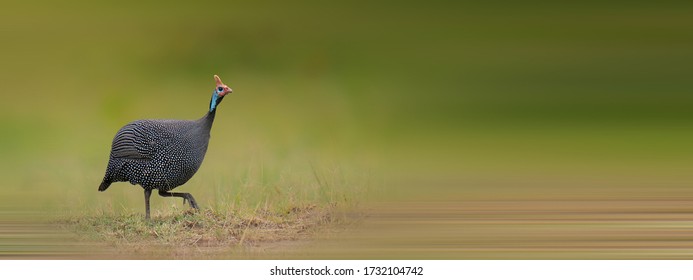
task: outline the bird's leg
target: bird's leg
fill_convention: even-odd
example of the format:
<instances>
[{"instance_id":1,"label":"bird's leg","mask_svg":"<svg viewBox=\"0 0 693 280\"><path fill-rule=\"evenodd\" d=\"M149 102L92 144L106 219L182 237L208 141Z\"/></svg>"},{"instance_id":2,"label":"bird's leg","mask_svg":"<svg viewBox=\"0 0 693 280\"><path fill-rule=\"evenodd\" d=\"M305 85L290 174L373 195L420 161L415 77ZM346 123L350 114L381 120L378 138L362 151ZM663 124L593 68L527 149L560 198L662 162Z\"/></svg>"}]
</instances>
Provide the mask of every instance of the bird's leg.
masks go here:
<instances>
[{"instance_id":1,"label":"bird's leg","mask_svg":"<svg viewBox=\"0 0 693 280\"><path fill-rule=\"evenodd\" d=\"M189 193L185 193L169 192L161 190L159 190L159 195L163 197L180 197L184 199L183 202L185 203L186 200L189 201L190 205L193 209L199 209L199 208L193 196Z\"/></svg>"},{"instance_id":2,"label":"bird's leg","mask_svg":"<svg viewBox=\"0 0 693 280\"><path fill-rule=\"evenodd\" d=\"M145 200L145 204L146 212L145 219L149 220L150 218L150 198L152 191L151 189L145 189L144 192Z\"/></svg>"}]
</instances>

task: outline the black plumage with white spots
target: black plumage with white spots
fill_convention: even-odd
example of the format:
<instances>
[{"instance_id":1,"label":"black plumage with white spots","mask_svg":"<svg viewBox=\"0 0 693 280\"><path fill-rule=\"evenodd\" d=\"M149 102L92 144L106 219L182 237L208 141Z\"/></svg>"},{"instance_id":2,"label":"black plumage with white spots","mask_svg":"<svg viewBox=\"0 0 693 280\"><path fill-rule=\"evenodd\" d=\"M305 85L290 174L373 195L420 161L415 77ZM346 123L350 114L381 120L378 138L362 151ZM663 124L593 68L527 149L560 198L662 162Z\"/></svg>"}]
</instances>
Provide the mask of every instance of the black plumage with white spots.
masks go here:
<instances>
[{"instance_id":1,"label":"black plumage with white spots","mask_svg":"<svg viewBox=\"0 0 693 280\"><path fill-rule=\"evenodd\" d=\"M197 172L206 154L210 137L210 132L215 116L217 106L225 95L233 91L220 81L219 77L215 75L216 86L211 98L209 110L203 117L197 120L138 120L127 124L118 131L113 139L110 156L103 181L99 187L99 191L104 191L114 182L129 182L134 185L139 185L144 189L145 197L145 216L148 220L150 216L149 200L152 190L157 189L160 195L166 197L182 197L184 201L189 201L191 207L197 209L198 205L191 194L170 192L174 188L184 184Z\"/></svg>"}]
</instances>

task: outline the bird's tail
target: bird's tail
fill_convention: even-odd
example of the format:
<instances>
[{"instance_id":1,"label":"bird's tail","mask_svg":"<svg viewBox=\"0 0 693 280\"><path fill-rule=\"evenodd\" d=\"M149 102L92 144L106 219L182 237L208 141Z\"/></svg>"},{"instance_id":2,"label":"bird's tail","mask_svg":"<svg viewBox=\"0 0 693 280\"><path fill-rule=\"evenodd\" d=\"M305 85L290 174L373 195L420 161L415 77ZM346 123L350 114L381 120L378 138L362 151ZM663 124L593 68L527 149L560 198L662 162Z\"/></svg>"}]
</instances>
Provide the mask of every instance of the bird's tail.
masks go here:
<instances>
[{"instance_id":1,"label":"bird's tail","mask_svg":"<svg viewBox=\"0 0 693 280\"><path fill-rule=\"evenodd\" d=\"M106 179L104 179L102 183L100 185L98 190L102 192L103 191L104 191L111 185L111 181Z\"/></svg>"}]
</instances>

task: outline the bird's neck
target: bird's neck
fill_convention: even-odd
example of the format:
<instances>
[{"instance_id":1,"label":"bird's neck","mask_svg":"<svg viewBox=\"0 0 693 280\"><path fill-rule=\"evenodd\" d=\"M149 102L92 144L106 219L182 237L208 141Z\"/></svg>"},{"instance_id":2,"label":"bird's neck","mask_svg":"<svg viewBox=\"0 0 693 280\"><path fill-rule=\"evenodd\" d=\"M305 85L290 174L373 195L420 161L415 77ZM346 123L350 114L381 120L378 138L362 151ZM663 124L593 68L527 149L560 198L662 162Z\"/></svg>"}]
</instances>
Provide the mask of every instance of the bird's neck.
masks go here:
<instances>
[{"instance_id":1,"label":"bird's neck","mask_svg":"<svg viewBox=\"0 0 693 280\"><path fill-rule=\"evenodd\" d=\"M217 92L215 91L214 90L210 101L209 112L211 112L215 111L218 105L221 101L223 98L223 96L219 96Z\"/></svg>"},{"instance_id":2,"label":"bird's neck","mask_svg":"<svg viewBox=\"0 0 693 280\"><path fill-rule=\"evenodd\" d=\"M220 96L214 91L211 98L210 103L209 111L199 120L204 123L207 128L207 129L211 129L215 116L217 107L223 98L223 96Z\"/></svg>"},{"instance_id":3,"label":"bird's neck","mask_svg":"<svg viewBox=\"0 0 693 280\"><path fill-rule=\"evenodd\" d=\"M214 121L216 112L216 109L206 113L202 118L201 120L209 130L211 127Z\"/></svg>"}]
</instances>

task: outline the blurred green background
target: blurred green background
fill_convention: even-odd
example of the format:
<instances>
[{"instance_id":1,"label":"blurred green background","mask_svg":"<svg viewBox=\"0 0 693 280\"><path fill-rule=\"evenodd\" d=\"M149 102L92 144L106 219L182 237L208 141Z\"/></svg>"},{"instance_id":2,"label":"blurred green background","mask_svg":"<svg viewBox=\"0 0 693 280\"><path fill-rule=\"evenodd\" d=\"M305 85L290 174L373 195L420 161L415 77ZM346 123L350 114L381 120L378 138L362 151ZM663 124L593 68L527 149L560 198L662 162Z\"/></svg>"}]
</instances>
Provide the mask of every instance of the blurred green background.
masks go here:
<instances>
[{"instance_id":1,"label":"blurred green background","mask_svg":"<svg viewBox=\"0 0 693 280\"><path fill-rule=\"evenodd\" d=\"M402 250L415 258L504 258L503 253L479 255L464 250L468 244L483 244L472 236L460 237L469 227L458 223L469 212L453 210L469 201L602 200L692 200L693 118L693 5L685 1L658 2L582 1L559 3L548 1L297 1L5 1L0 12L0 170L2 174L2 207L6 219L22 219L20 213L75 211L92 213L114 198L125 208L141 209L141 193L126 184L113 186L106 194L95 191L103 175L112 137L119 127L132 120L146 118L196 119L206 113L214 73L235 90L219 108L207 158L192 184L237 180L253 166L268 166L281 178L291 167L311 164L355 170L352 174L366 174L375 190L362 199L386 212L415 201L428 203L428 220L439 216L439 211L453 213L438 230L433 226L411 236L400 233L404 241L391 247L421 244L429 251ZM221 189L205 192L200 186L183 190L201 194L203 203L211 204ZM402 257L397 250L384 251L372 257ZM430 243L442 237L449 236L442 251ZM364 236L384 236L381 230L365 231ZM370 255L356 250L350 256L360 258ZM355 244L368 244L366 237Z\"/></svg>"}]
</instances>

